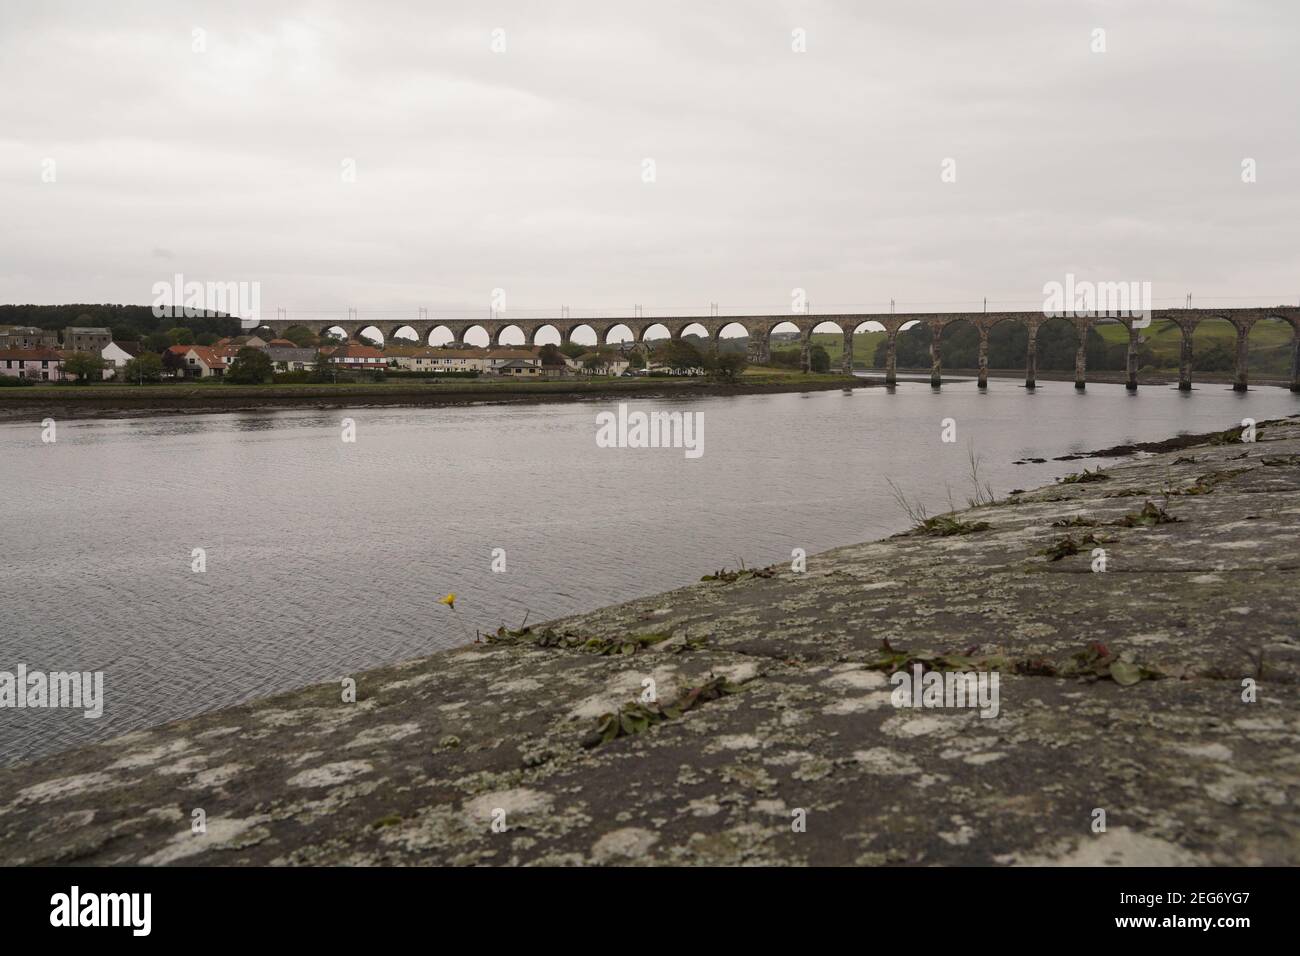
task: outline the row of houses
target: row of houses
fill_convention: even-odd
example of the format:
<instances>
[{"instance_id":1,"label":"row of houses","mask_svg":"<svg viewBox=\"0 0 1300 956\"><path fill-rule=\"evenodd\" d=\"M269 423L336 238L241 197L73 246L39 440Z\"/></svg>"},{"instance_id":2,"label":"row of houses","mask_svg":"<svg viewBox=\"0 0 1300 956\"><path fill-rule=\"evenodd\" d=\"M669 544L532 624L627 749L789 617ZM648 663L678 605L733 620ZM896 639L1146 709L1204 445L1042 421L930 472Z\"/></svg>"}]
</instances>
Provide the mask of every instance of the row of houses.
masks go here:
<instances>
[{"instance_id":1,"label":"row of houses","mask_svg":"<svg viewBox=\"0 0 1300 956\"><path fill-rule=\"evenodd\" d=\"M575 359L562 355L562 362L548 364L538 348L469 348L463 349L411 346L392 346L382 349L360 344L344 344L316 349L298 347L284 340L263 341L255 336L207 347L173 347L184 359L187 373L203 377L221 373L242 347L254 347L265 351L277 371L299 371L313 368L318 354L339 371L374 371L387 369L439 373L476 373L514 377L557 377L580 374L622 374L628 367L627 360L590 353Z\"/></svg>"},{"instance_id":2,"label":"row of houses","mask_svg":"<svg viewBox=\"0 0 1300 956\"><path fill-rule=\"evenodd\" d=\"M111 330L106 328L70 327L62 329L62 340L58 331L26 326L0 326L0 375L43 381L60 381L74 376L64 374L65 359L75 353L102 354L113 345ZM124 354L121 365L134 353L125 353L120 347L116 352Z\"/></svg>"},{"instance_id":3,"label":"row of houses","mask_svg":"<svg viewBox=\"0 0 1300 956\"><path fill-rule=\"evenodd\" d=\"M302 371L314 369L319 356L339 371L378 371L388 369L425 372L465 372L521 378L551 378L590 374L621 375L628 369L627 359L594 351L574 358L552 352L545 358L539 348L443 348L397 345L382 350L366 345L349 343L304 349L285 339L264 340L256 336L221 339L213 345L172 345L161 354L165 378L207 378L223 376L243 348L258 348L267 355L276 371ZM65 360L75 352L97 353L105 360L104 379L112 378L144 349L140 342L114 342L106 329L64 329L65 340L80 343L80 347L60 348L47 343L58 335L41 329L7 328L0 343L0 374L51 382L73 378L64 371Z\"/></svg>"}]
</instances>

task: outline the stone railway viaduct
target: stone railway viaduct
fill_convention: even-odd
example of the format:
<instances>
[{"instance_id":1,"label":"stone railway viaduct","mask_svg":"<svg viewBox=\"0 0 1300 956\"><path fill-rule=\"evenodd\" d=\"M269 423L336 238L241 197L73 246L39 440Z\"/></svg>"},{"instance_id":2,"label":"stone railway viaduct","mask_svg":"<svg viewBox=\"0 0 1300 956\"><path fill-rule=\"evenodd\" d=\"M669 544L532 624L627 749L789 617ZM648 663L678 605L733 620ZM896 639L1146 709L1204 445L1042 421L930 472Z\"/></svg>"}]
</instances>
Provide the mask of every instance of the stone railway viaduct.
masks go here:
<instances>
[{"instance_id":1,"label":"stone railway viaduct","mask_svg":"<svg viewBox=\"0 0 1300 956\"><path fill-rule=\"evenodd\" d=\"M1067 322L1076 334L1075 387L1082 390L1086 383L1086 332L1102 323L1120 323L1128 328L1127 389L1137 388L1138 337L1145 324L1139 319L1101 315L1050 317L1040 312L983 312L792 315L554 318L431 319L370 321L357 318L344 322L327 319L278 319L261 323L279 336L292 326L303 326L318 334L329 328L341 328L354 340L365 328L377 328L388 343L402 329L412 329L423 343L435 329L447 329L457 346L464 346L466 333L476 328L485 332L492 345L500 345L503 332L518 328L528 345L535 345L538 334L549 327L558 333L562 343L570 342L575 331L589 328L604 345L615 327L627 327L637 344L647 342L646 334L658 326L676 341L690 325L702 326L714 348L723 329L737 324L748 333L750 362L764 365L770 358L770 336L775 328L788 322L799 329L803 370L808 371L812 331L831 324L843 334L843 370L852 370L854 333L869 321L883 325L887 336L886 385L896 382L896 337L902 326L915 322L930 328L931 384L937 387L941 381L940 345L944 328L959 322L968 322L979 332L979 387L987 387L989 331L1006 321L1022 323L1028 332L1025 386L1034 388L1036 376L1036 340L1038 331L1046 322ZM1168 309L1151 311L1151 325L1166 319L1180 328L1182 335L1179 388L1191 389L1192 335L1197 325L1207 319L1225 319L1237 329L1233 389L1248 388L1247 341L1252 326L1267 318L1281 319L1292 327L1291 390L1300 392L1300 307L1232 309Z\"/></svg>"}]
</instances>

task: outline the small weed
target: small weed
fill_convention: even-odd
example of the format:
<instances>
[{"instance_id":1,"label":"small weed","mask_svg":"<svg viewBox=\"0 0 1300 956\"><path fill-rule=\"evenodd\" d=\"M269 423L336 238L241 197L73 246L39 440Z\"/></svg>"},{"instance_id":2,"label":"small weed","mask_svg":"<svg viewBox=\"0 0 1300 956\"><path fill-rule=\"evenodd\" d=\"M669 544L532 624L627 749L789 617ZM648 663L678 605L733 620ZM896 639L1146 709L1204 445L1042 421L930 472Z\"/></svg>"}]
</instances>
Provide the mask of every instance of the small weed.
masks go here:
<instances>
[{"instance_id":1,"label":"small weed","mask_svg":"<svg viewBox=\"0 0 1300 956\"><path fill-rule=\"evenodd\" d=\"M1077 515L1066 519L1060 519L1052 523L1051 527L1096 527L1100 523L1095 519Z\"/></svg>"},{"instance_id":2,"label":"small weed","mask_svg":"<svg viewBox=\"0 0 1300 956\"><path fill-rule=\"evenodd\" d=\"M1138 527L1152 527L1163 524L1177 522L1183 520L1168 513L1164 504L1157 506L1147 499L1141 511L1128 513L1114 523L1117 526L1133 528Z\"/></svg>"},{"instance_id":3,"label":"small weed","mask_svg":"<svg viewBox=\"0 0 1300 956\"><path fill-rule=\"evenodd\" d=\"M666 705L631 702L620 707L618 711L601 715L597 720L596 727L582 739L583 748L590 749L618 738L638 734L661 722L678 719L685 713L704 703L738 692L741 686L728 681L723 677L715 676L699 686L686 690L671 703Z\"/></svg>"},{"instance_id":4,"label":"small weed","mask_svg":"<svg viewBox=\"0 0 1300 956\"><path fill-rule=\"evenodd\" d=\"M1058 539L1049 546L1037 553L1048 557L1050 561L1058 561L1065 557L1076 555L1095 546L1102 544L1091 532L1076 540L1071 534Z\"/></svg>"},{"instance_id":5,"label":"small weed","mask_svg":"<svg viewBox=\"0 0 1300 956\"><path fill-rule=\"evenodd\" d=\"M943 537L973 533L989 529L990 525L987 521L964 521L948 515L942 515L925 519L917 528L911 529L916 533L927 535Z\"/></svg>"},{"instance_id":6,"label":"small weed","mask_svg":"<svg viewBox=\"0 0 1300 956\"><path fill-rule=\"evenodd\" d=\"M528 645L540 648L557 648L578 649L588 653L604 656L631 656L642 650L669 639L670 635L658 633L612 637L584 637L572 631L557 632L549 627L539 632L529 628L512 630L502 627L494 634L487 635L487 642L495 644Z\"/></svg>"},{"instance_id":7,"label":"small weed","mask_svg":"<svg viewBox=\"0 0 1300 956\"><path fill-rule=\"evenodd\" d=\"M742 580L757 578L772 578L775 574L775 568L768 568L731 570L721 569L716 572L702 576L700 581L713 581L725 583L732 583Z\"/></svg>"},{"instance_id":8,"label":"small weed","mask_svg":"<svg viewBox=\"0 0 1300 956\"><path fill-rule=\"evenodd\" d=\"M1090 471L1085 468L1082 473L1066 475L1057 480L1062 484L1076 484L1089 483L1110 480L1111 476L1104 473L1099 466L1096 470Z\"/></svg>"},{"instance_id":9,"label":"small weed","mask_svg":"<svg viewBox=\"0 0 1300 956\"><path fill-rule=\"evenodd\" d=\"M1231 444L1242 444L1242 435L1246 426L1235 426L1212 436L1205 443L1213 446ZM1255 426L1255 440L1259 441L1263 431L1263 426Z\"/></svg>"}]
</instances>

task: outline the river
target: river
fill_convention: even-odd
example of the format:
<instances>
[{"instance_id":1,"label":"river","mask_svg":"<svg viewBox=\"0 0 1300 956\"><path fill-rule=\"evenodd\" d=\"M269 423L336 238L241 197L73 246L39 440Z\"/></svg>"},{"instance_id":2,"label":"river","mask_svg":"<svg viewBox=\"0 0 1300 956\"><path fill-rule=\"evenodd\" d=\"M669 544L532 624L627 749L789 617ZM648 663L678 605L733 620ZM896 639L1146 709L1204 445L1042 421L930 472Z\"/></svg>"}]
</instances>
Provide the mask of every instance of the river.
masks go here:
<instances>
[{"instance_id":1,"label":"river","mask_svg":"<svg viewBox=\"0 0 1300 956\"><path fill-rule=\"evenodd\" d=\"M629 402L629 409L695 412L703 416L703 455L689 459L681 449L597 448L596 413L616 408L610 401L454 407L311 410L60 421L54 443L43 443L38 423L0 423L0 671L103 671L105 705L99 720L68 710L0 709L0 763L20 760L455 645L481 630L542 620L688 584L721 567L760 566L892 533L908 525L886 486L890 478L938 512L970 492L967 450L972 445L996 494L1039 485L1096 461L1016 465L1012 462L1218 429L1300 411L1300 396L1265 386L1241 395L1211 384L1184 395L1172 388L1091 384L1081 395L1067 382L1045 382L1031 393L1011 381L994 380L984 394L972 382L900 383L899 388ZM344 417L355 422L355 442L341 440ZM941 441L946 418L955 421L956 442ZM491 570L497 548L504 550L505 572ZM437 601L455 591L455 611ZM192 570L201 547L207 569Z\"/></svg>"}]
</instances>

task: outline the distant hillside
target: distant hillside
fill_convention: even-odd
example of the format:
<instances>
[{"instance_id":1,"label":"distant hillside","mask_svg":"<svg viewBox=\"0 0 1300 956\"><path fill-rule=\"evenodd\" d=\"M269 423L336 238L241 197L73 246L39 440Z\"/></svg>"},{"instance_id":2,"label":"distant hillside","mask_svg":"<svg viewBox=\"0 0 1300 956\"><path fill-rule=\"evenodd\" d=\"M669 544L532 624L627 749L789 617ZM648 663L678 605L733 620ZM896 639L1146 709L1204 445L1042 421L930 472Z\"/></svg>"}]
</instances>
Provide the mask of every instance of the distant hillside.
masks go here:
<instances>
[{"instance_id":1,"label":"distant hillside","mask_svg":"<svg viewBox=\"0 0 1300 956\"><path fill-rule=\"evenodd\" d=\"M144 339L153 334L162 334L173 328L187 328L197 336L226 336L240 334L240 324L237 318L226 316L214 318L190 318L154 317L151 306L138 305L100 304L28 305L0 305L0 325L32 326L54 330L74 326L107 327L113 329L115 339L124 341Z\"/></svg>"}]
</instances>

